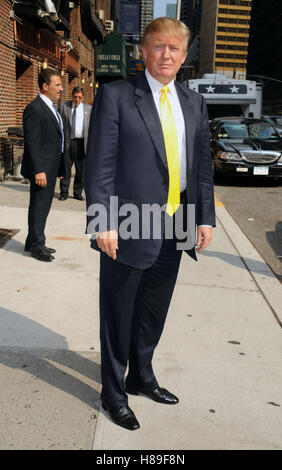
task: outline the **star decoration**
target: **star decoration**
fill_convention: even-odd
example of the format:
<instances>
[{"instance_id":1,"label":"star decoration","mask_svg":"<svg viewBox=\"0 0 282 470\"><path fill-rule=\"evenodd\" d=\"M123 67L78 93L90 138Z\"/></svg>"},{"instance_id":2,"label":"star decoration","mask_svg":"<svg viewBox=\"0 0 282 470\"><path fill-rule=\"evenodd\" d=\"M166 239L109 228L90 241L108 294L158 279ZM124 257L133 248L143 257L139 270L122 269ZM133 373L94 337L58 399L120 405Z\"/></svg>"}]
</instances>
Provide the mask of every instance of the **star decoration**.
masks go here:
<instances>
[{"instance_id":1,"label":"star decoration","mask_svg":"<svg viewBox=\"0 0 282 470\"><path fill-rule=\"evenodd\" d=\"M215 87L212 87L211 85L208 87L206 87L207 93L214 93Z\"/></svg>"},{"instance_id":2,"label":"star decoration","mask_svg":"<svg viewBox=\"0 0 282 470\"><path fill-rule=\"evenodd\" d=\"M230 87L231 92L234 93L238 93L239 92L239 88L234 85L231 89Z\"/></svg>"}]
</instances>

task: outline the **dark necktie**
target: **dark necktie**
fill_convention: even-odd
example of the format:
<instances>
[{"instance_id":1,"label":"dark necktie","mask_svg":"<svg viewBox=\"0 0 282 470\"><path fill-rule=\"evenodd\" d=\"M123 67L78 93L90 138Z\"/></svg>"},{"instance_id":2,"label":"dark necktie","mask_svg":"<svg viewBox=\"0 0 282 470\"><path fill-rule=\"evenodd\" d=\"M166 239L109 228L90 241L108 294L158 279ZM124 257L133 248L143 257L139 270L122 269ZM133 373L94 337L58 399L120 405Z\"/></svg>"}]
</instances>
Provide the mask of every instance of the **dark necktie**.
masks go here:
<instances>
[{"instance_id":1,"label":"dark necktie","mask_svg":"<svg viewBox=\"0 0 282 470\"><path fill-rule=\"evenodd\" d=\"M75 133L76 117L76 108L75 106L72 114L72 118L71 135L71 139L74 139L75 137Z\"/></svg>"},{"instance_id":2,"label":"dark necktie","mask_svg":"<svg viewBox=\"0 0 282 470\"><path fill-rule=\"evenodd\" d=\"M63 125L61 117L59 113L55 104L53 102L52 105L55 110L58 121L60 127L62 138L62 146L61 150L63 154L64 148L64 136Z\"/></svg>"}]
</instances>

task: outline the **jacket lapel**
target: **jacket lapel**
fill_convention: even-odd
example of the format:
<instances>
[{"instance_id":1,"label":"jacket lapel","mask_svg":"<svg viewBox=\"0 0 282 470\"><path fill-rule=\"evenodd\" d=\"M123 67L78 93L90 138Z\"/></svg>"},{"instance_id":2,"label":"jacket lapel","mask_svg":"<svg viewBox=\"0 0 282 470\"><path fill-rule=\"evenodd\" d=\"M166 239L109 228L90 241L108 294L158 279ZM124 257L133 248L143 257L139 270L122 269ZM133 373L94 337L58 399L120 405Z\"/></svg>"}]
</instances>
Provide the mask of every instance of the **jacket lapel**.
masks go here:
<instances>
[{"instance_id":1,"label":"jacket lapel","mask_svg":"<svg viewBox=\"0 0 282 470\"><path fill-rule=\"evenodd\" d=\"M134 93L141 98L136 101L136 105L145 123L157 151L165 167L167 168L167 163L165 147L161 123L148 82L144 73L137 76L137 85ZM187 168L188 173L191 172L193 161L194 139L195 130L194 109L187 93L177 81L175 84L183 114L185 123L186 137L186 152L188 165Z\"/></svg>"},{"instance_id":2,"label":"jacket lapel","mask_svg":"<svg viewBox=\"0 0 282 470\"><path fill-rule=\"evenodd\" d=\"M51 120L55 126L60 135L61 135L61 130L58 122L54 114L43 100L39 97L38 98L43 111Z\"/></svg>"},{"instance_id":3,"label":"jacket lapel","mask_svg":"<svg viewBox=\"0 0 282 470\"><path fill-rule=\"evenodd\" d=\"M188 93L185 92L177 81L175 84L183 114L185 123L186 139L186 156L188 164L187 167L188 173L190 173L192 168L193 160L194 140L195 128L194 109L189 98Z\"/></svg>"},{"instance_id":4,"label":"jacket lapel","mask_svg":"<svg viewBox=\"0 0 282 470\"><path fill-rule=\"evenodd\" d=\"M163 133L159 116L155 105L153 96L144 73L137 76L137 85L135 90L135 94L141 98L136 101L136 105L139 111L141 116L144 121L152 140L157 151L165 167L167 168L167 164L165 146L163 137Z\"/></svg>"}]
</instances>

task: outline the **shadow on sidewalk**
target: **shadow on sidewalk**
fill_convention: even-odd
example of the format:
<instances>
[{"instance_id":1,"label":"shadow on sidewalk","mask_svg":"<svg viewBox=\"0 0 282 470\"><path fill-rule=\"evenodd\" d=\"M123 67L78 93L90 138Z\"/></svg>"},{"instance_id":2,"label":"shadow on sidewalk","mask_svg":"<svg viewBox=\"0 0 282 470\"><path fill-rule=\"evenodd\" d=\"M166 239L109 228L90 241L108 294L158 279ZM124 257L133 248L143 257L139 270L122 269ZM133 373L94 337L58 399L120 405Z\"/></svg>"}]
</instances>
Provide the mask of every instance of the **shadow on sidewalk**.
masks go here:
<instances>
[{"instance_id":1,"label":"shadow on sidewalk","mask_svg":"<svg viewBox=\"0 0 282 470\"><path fill-rule=\"evenodd\" d=\"M21 254L21 255L30 257L30 253L25 251L24 250L24 244L21 242L17 240L13 239L11 239L10 242L6 243L2 248L3 250L8 251L15 253Z\"/></svg>"},{"instance_id":2,"label":"shadow on sidewalk","mask_svg":"<svg viewBox=\"0 0 282 470\"><path fill-rule=\"evenodd\" d=\"M249 266L251 265L252 272L260 273L266 276L273 277L275 273L273 273L266 263L256 260L249 258L244 258L244 263L240 256L227 253L204 250L202 253L203 256L206 256L220 259L226 263L237 267L246 269L245 263ZM268 269L265 268L266 264Z\"/></svg>"},{"instance_id":3,"label":"shadow on sidewalk","mask_svg":"<svg viewBox=\"0 0 282 470\"><path fill-rule=\"evenodd\" d=\"M8 367L15 369L23 370L34 378L36 378L76 398L85 403L89 406L98 410L97 402L100 395L100 364L84 356L98 354L96 353L87 352L83 355L69 350L65 337L36 322L10 310L0 307L0 363ZM93 386L87 384L85 378L89 379L93 382ZM80 375L84 376L84 380L79 378Z\"/></svg>"},{"instance_id":4,"label":"shadow on sidewalk","mask_svg":"<svg viewBox=\"0 0 282 470\"><path fill-rule=\"evenodd\" d=\"M282 263L282 221L278 221L275 226L275 230L273 231L266 232L266 238L274 253L277 259ZM278 278L282 281L282 274L280 269L280 274L277 274Z\"/></svg>"},{"instance_id":5,"label":"shadow on sidewalk","mask_svg":"<svg viewBox=\"0 0 282 470\"><path fill-rule=\"evenodd\" d=\"M28 192L30 191L30 187L29 182L20 181L20 182L9 183L5 182L6 183L1 184L1 188L17 190L17 191Z\"/></svg>"},{"instance_id":6,"label":"shadow on sidewalk","mask_svg":"<svg viewBox=\"0 0 282 470\"><path fill-rule=\"evenodd\" d=\"M218 258L226 263L237 267L246 269L245 265L239 255L234 255L230 253L227 253L212 251L205 249L200 255L214 258ZM263 275L271 277L274 275L279 279L282 280L282 276L278 274L273 272L268 266L266 262L263 262L249 258L244 258L244 260L249 266L251 265L253 272L265 274ZM30 253L24 251L24 244L16 240L12 239L12 240L2 247L2 249L16 253L20 254L26 257L30 257ZM266 264L269 269L264 268Z\"/></svg>"}]
</instances>

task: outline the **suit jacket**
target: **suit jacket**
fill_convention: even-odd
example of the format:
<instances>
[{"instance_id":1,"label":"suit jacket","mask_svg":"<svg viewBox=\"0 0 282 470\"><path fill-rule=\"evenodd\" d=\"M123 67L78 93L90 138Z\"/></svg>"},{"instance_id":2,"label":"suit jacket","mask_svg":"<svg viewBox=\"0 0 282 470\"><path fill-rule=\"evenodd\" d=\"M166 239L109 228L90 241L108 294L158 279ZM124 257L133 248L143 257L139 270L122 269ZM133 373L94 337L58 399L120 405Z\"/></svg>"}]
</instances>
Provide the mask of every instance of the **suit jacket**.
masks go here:
<instances>
[{"instance_id":1,"label":"suit jacket","mask_svg":"<svg viewBox=\"0 0 282 470\"><path fill-rule=\"evenodd\" d=\"M38 95L25 109L23 115L24 143L24 150L21 173L24 177L29 179L33 177L35 173L46 172L47 179L56 179L56 176L65 176L65 168L61 150L62 142L61 130L58 121L53 113L41 98Z\"/></svg>"},{"instance_id":2,"label":"suit jacket","mask_svg":"<svg viewBox=\"0 0 282 470\"><path fill-rule=\"evenodd\" d=\"M90 123L89 138L86 158L85 181L85 189L88 209L87 226L88 233L93 232L91 224L97 215L91 212L93 204L98 203L105 207L106 213L110 214L110 196L118 195L119 209L122 204L132 203L141 209L142 204L158 204L162 206L167 202L169 179L165 147L161 123L147 79L144 73L131 80L115 81L100 87L93 106ZM213 183L208 116L205 101L201 95L176 82L175 84L185 120L187 149L187 201L195 206L195 222L189 221L193 225L190 229L195 231L195 224L215 226L215 217ZM119 248L117 252L117 261L142 269L150 267L155 261L161 248L162 238L156 240L150 231L149 239L119 239ZM194 246L187 253L197 260ZM93 248L98 249L95 238L90 242ZM118 228L125 218L119 214ZM140 209L139 227L142 227L142 213ZM117 228L108 224L106 229Z\"/></svg>"},{"instance_id":3,"label":"suit jacket","mask_svg":"<svg viewBox=\"0 0 282 470\"><path fill-rule=\"evenodd\" d=\"M62 104L60 109L60 113L62 117L64 129L65 141L65 147L64 151L65 155L65 159L70 157L70 147L71 135L72 113L72 101L69 101ZM84 149L86 154L88 138L88 133L91 111L91 106L85 103L82 103L83 107L83 113L84 117L83 122L84 144Z\"/></svg>"}]
</instances>

